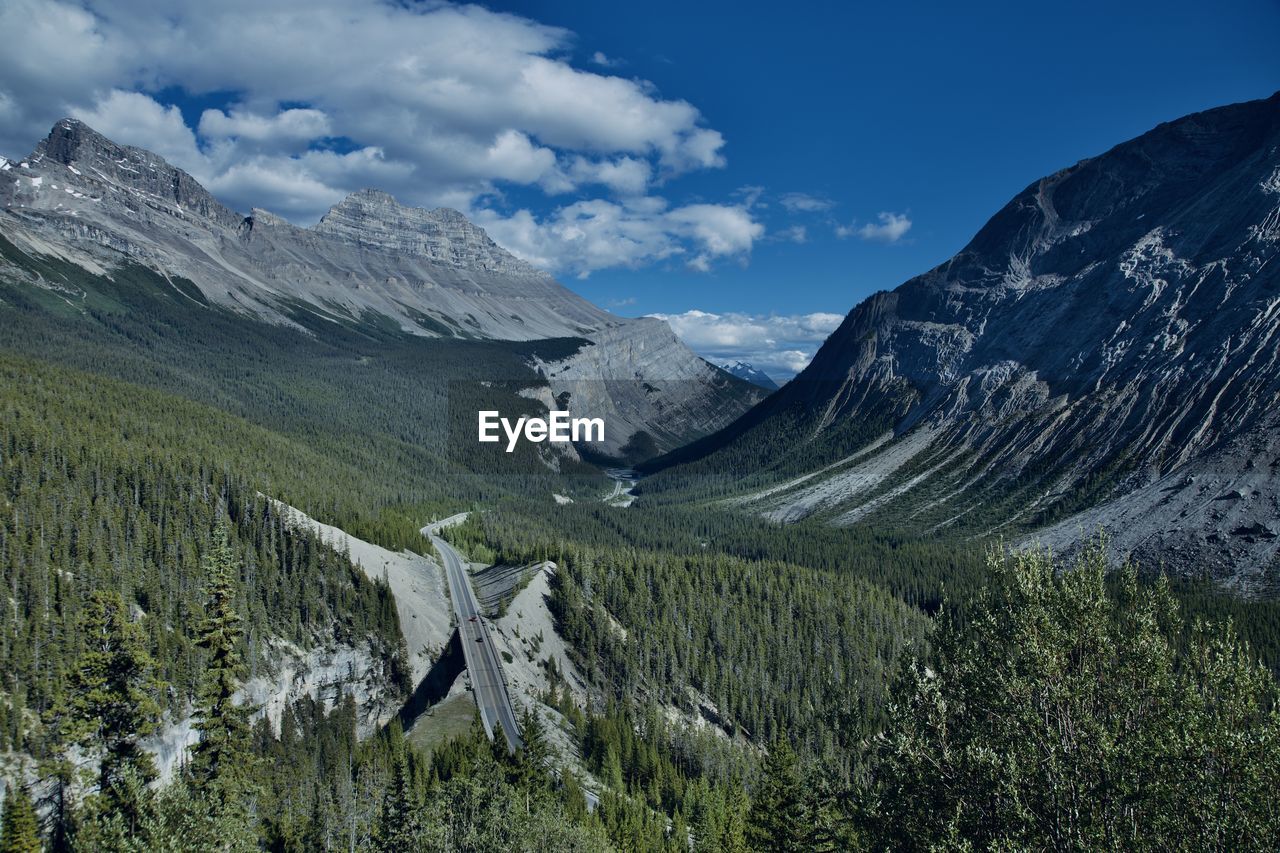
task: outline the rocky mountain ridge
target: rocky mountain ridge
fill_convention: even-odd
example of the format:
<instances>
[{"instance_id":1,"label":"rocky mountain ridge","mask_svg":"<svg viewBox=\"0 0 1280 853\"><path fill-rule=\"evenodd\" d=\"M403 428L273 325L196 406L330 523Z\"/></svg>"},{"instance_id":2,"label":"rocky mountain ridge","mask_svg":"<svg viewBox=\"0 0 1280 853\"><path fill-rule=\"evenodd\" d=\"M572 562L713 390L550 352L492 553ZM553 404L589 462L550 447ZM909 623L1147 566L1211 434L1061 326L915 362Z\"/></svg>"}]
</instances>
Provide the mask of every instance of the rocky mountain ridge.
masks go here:
<instances>
[{"instance_id":1,"label":"rocky mountain ridge","mask_svg":"<svg viewBox=\"0 0 1280 853\"><path fill-rule=\"evenodd\" d=\"M809 448L842 429L867 426L847 455L826 454L808 463L808 473L741 495L738 500L754 511L783 521L816 515L844 525L873 517L917 530L1016 535L1023 530L1065 550L1101 529L1110 531L1116 551L1191 574L1207 573L1249 592L1274 586L1280 537L1280 456L1276 456L1280 380L1280 94L1271 98L1186 116L1032 184L1004 207L953 259L889 292L877 293L852 310L804 372L717 443L722 454L742 454L773 415L798 411Z\"/></svg>"},{"instance_id":2,"label":"rocky mountain ridge","mask_svg":"<svg viewBox=\"0 0 1280 853\"><path fill-rule=\"evenodd\" d=\"M505 275L533 278L551 278L546 273L515 257L492 241L484 230L470 222L461 212L448 208L430 210L403 206L388 193L372 189L363 189L352 194L331 209L312 230L327 236L340 237L362 247L427 258L440 264L469 269L497 272Z\"/></svg>"},{"instance_id":3,"label":"rocky mountain ridge","mask_svg":"<svg viewBox=\"0 0 1280 853\"><path fill-rule=\"evenodd\" d=\"M315 228L302 228L259 208L245 218L221 204L190 175L144 149L116 144L78 120L60 120L26 160L5 162L5 181L0 182L0 224L7 239L24 249L51 250L96 272L127 259L193 282L208 298L274 322L289 323L298 302L342 322L360 323L368 313L391 317L406 333L519 340L580 335L621 321L558 284L553 278L506 253L457 211L405 208L387 194L367 189L338 203Z\"/></svg>"},{"instance_id":4,"label":"rocky mountain ridge","mask_svg":"<svg viewBox=\"0 0 1280 853\"><path fill-rule=\"evenodd\" d=\"M55 256L102 276L124 263L141 264L171 279L189 279L206 299L267 322L315 328L314 319L355 327L388 325L412 335L499 340L581 339L592 344L578 375L606 367L612 372L591 377L612 382L613 406L635 412L628 425L656 415L668 403L642 390L640 383L700 377L669 403L681 407L691 399L707 402L705 424L691 410L680 423L689 433L666 430L669 437L657 445L664 450L711 430L745 410L758 397L746 383L723 384L723 374L691 352L663 326L614 316L563 287L554 278L506 252L457 210L408 208L383 191L361 189L336 205L313 228L302 228L259 208L244 217L221 204L193 177L146 150L114 143L78 120L63 119L25 160L0 162L0 235L27 254ZM64 288L0 258L0 273L39 287ZM623 348L601 359L601 352L616 343Z\"/></svg>"}]
</instances>

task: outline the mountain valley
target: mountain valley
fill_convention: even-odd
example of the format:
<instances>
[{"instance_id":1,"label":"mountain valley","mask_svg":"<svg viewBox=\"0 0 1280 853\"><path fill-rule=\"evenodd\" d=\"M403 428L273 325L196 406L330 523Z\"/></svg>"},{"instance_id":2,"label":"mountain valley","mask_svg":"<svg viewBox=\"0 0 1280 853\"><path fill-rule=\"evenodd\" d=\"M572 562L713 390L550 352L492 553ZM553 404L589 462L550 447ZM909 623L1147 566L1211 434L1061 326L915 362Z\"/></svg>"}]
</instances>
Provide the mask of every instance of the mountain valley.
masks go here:
<instances>
[{"instance_id":1,"label":"mountain valley","mask_svg":"<svg viewBox=\"0 0 1280 853\"><path fill-rule=\"evenodd\" d=\"M1204 572L1250 595L1275 588L1280 509L1274 449L1280 376L1277 354L1280 230L1280 97L1181 118L1031 185L994 216L962 252L934 270L857 305L799 377L723 433L681 450L652 468L702 458L659 477L693 490L736 493L732 503L779 522L817 516L839 526L871 521L937 533L1026 538L1069 552L1103 530L1111 534L1115 551L1184 575Z\"/></svg>"},{"instance_id":2,"label":"mountain valley","mask_svg":"<svg viewBox=\"0 0 1280 853\"><path fill-rule=\"evenodd\" d=\"M155 152L114 142L79 119L61 119L25 159L0 159L0 664L0 780L4 850L731 851L1006 849L1274 849L1280 830L1274 780L1280 765L1280 94L1185 116L1030 184L944 264L856 304L800 374L780 385L751 363L702 359L659 316L618 317L500 245L458 210L409 207L381 188L349 192L309 228L257 207L243 215ZM554 409L606 421L602 443L477 442L477 413L543 420ZM826 217L834 201L791 193L777 207ZM709 262L667 245L662 261L701 275ZM897 219L840 228L875 243ZM623 186L607 203L632 213L646 204ZM721 341L751 353L754 338L725 327ZM774 203L745 186L738 213ZM808 231L768 234L798 251ZM664 159L654 184L677 175Z\"/></svg>"}]
</instances>

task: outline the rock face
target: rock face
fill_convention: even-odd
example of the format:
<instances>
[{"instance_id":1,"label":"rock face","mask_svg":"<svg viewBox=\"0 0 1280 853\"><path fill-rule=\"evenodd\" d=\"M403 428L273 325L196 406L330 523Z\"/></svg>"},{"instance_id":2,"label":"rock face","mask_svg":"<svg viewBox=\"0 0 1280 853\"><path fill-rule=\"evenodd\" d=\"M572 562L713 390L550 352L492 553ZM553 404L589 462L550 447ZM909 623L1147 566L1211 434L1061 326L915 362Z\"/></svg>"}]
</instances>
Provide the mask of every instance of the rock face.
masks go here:
<instances>
[{"instance_id":1,"label":"rock face","mask_svg":"<svg viewBox=\"0 0 1280 853\"><path fill-rule=\"evenodd\" d=\"M351 195L330 210L314 228L314 232L343 239L358 247L421 257L449 266L494 272L509 276L545 279L545 274L502 249L458 211L446 208L431 210L401 206L390 194L366 188Z\"/></svg>"},{"instance_id":2,"label":"rock face","mask_svg":"<svg viewBox=\"0 0 1280 853\"><path fill-rule=\"evenodd\" d=\"M837 524L871 517L926 530L1026 531L1057 522L1040 537L1062 548L1106 527L1120 550L1188 572L1207 571L1251 591L1271 584L1278 544L1280 352L1280 100L1280 95L1185 117L1036 182L1013 199L952 260L890 292L875 294L851 312L804 372L761 408L804 412L810 443L851 424L882 422L891 430L870 430L851 456L828 455L808 469L824 471L755 493L744 501L759 512L786 519L821 513ZM729 441L749 448L753 432L739 428Z\"/></svg>"},{"instance_id":3,"label":"rock face","mask_svg":"<svg viewBox=\"0 0 1280 853\"><path fill-rule=\"evenodd\" d=\"M190 175L171 166L162 158L146 150L117 144L97 133L80 121L67 119L55 125L46 139L39 143L28 159L31 167L39 171L41 166L66 166L66 172L61 173L67 186L76 181L99 187L116 187L131 190L118 200L122 204L140 214L151 201L175 214L184 211L235 229L241 218L217 201ZM68 211L75 208L67 199L59 199ZM88 175L76 168L77 163L91 171ZM60 172L55 171L50 178L56 178Z\"/></svg>"},{"instance_id":4,"label":"rock face","mask_svg":"<svg viewBox=\"0 0 1280 853\"><path fill-rule=\"evenodd\" d=\"M298 325L300 313L347 325L390 324L414 335L510 340L576 337L593 342L592 355L583 361L609 371L591 379L668 380L699 376L707 379L708 424L661 443L664 450L723 423L724 413L741 414L755 399L745 384L722 394L721 375L686 348L666 328L649 321L629 321L597 308L537 269L506 252L458 211L410 208L379 190L360 190L338 204L313 228L300 228L267 211L255 209L245 217L223 206L192 177L149 151L113 143L76 119L61 120L25 161L0 161L0 235L28 253L55 255L101 275L124 262L140 263L169 277L190 279L208 300L274 323ZM31 274L0 262L0 270L21 280ZM616 343L621 350L598 357ZM627 360L643 352L643 363Z\"/></svg>"},{"instance_id":5,"label":"rock face","mask_svg":"<svg viewBox=\"0 0 1280 853\"><path fill-rule=\"evenodd\" d=\"M339 322L360 323L372 314L390 318L405 331L415 334L521 340L581 335L622 321L573 294L551 278L501 249L457 211L409 209L384 193L365 189L338 203L315 228L301 229L261 209L243 217L220 204L194 178L150 152L112 142L77 120L61 120L27 160L7 163L0 186L0 231L20 248L57 253L96 272L127 259L191 281L210 299L276 322L288 323L300 304Z\"/></svg>"},{"instance_id":6,"label":"rock face","mask_svg":"<svg viewBox=\"0 0 1280 853\"><path fill-rule=\"evenodd\" d=\"M700 359L670 359L670 354L680 343L666 322L655 318L642 318L594 334L591 343L566 360L539 365L554 394L574 416L601 417L606 421L604 445L590 448L633 464L686 443L691 435L702 435L728 425L743 412L742 400L759 401L763 392Z\"/></svg>"}]
</instances>

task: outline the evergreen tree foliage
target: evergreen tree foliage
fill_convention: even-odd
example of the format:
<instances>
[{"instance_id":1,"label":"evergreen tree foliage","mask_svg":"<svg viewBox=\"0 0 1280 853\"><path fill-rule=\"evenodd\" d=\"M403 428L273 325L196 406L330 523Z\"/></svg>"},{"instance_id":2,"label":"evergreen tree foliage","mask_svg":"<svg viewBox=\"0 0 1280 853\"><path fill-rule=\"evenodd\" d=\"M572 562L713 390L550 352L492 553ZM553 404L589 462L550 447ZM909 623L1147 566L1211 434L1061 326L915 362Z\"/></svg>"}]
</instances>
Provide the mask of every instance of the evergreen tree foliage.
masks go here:
<instances>
[{"instance_id":1,"label":"evergreen tree foliage","mask_svg":"<svg viewBox=\"0 0 1280 853\"><path fill-rule=\"evenodd\" d=\"M382 853L395 853L414 849L418 846L423 832L421 806L410 768L410 761L398 718L392 721L388 729L386 740L391 757L391 768L390 779L383 797L374 834L374 849Z\"/></svg>"},{"instance_id":2,"label":"evergreen tree foliage","mask_svg":"<svg viewBox=\"0 0 1280 853\"><path fill-rule=\"evenodd\" d=\"M384 669L378 676L393 687L407 669L394 600L383 582L369 578L307 528L298 527L239 467L270 471L276 465L322 471L324 462L210 409L104 380L0 356L0 507L0 581L15 606L0 609L0 706L0 748L26 749L39 758L51 758L61 745L36 723L67 703L71 673L83 648L80 625L94 593L117 593L137 620L158 679L172 687L154 697L169 715L184 714L200 690L205 653L196 644L206 604L204 554L220 516L243 569L236 609L245 638L245 665L262 668L278 638L305 650L332 642L367 648Z\"/></svg>"},{"instance_id":3,"label":"evergreen tree foliage","mask_svg":"<svg viewBox=\"0 0 1280 853\"><path fill-rule=\"evenodd\" d=\"M30 794L24 785L11 781L6 786L3 814L0 818L0 853L40 853L41 847L36 813Z\"/></svg>"},{"instance_id":4,"label":"evergreen tree foliage","mask_svg":"<svg viewBox=\"0 0 1280 853\"><path fill-rule=\"evenodd\" d=\"M548 743L544 725L537 712L526 706L522 711L518 722L522 746L519 758L519 782L523 788L537 790L546 786L548 778L548 767L552 757L550 744Z\"/></svg>"},{"instance_id":5,"label":"evergreen tree foliage","mask_svg":"<svg viewBox=\"0 0 1280 853\"><path fill-rule=\"evenodd\" d=\"M147 792L144 786L156 776L151 756L140 746L140 740L155 730L161 711L155 697L163 686L154 676L152 659L147 650L143 630L131 618L123 599L117 593L95 592L85 609L78 633L83 647L71 675L66 704L54 714L54 724L65 740L88 748L101 755L96 786L107 810L122 813L126 830L133 831L140 820Z\"/></svg>"},{"instance_id":6,"label":"evergreen tree foliage","mask_svg":"<svg viewBox=\"0 0 1280 853\"><path fill-rule=\"evenodd\" d=\"M200 733L200 741L193 747L190 774L194 787L209 803L215 823L241 824L247 820L249 801L255 788L255 759L250 744L252 708L236 701L245 670L241 649L242 639L241 619L236 608L240 585L240 565L230 545L228 528L224 519L215 529L213 545L204 558L207 586L206 616L200 626L197 644L207 655L196 703L194 728Z\"/></svg>"},{"instance_id":7,"label":"evergreen tree foliage","mask_svg":"<svg viewBox=\"0 0 1280 853\"><path fill-rule=\"evenodd\" d=\"M1176 604L1165 583L1142 589L1131 566L1125 570L1117 597L1107 594L1105 551L1099 545L1062 571L1044 552L992 556L993 587L976 606L966 627L944 620L932 662L913 665L895 695L878 780L880 827L885 844L923 850L963 841L975 847L1009 849L1274 849L1280 840L1280 801L1273 786L1280 775L1280 721L1275 680L1239 643L1230 625L1216 630L1199 623L1186 634Z\"/></svg>"},{"instance_id":8,"label":"evergreen tree foliage","mask_svg":"<svg viewBox=\"0 0 1280 853\"><path fill-rule=\"evenodd\" d=\"M794 853L808 849L809 816L806 812L799 761L786 740L779 740L772 745L764 765L758 787L753 796L748 831L749 843L754 850Z\"/></svg>"}]
</instances>

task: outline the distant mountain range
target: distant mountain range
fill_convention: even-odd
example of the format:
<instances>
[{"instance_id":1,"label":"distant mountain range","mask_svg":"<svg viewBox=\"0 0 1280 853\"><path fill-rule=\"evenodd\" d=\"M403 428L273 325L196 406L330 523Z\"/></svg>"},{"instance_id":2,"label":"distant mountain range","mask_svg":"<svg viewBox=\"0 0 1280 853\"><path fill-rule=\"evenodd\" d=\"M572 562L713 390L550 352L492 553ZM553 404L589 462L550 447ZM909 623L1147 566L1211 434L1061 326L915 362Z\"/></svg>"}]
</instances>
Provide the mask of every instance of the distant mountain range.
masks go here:
<instances>
[{"instance_id":1,"label":"distant mountain range","mask_svg":"<svg viewBox=\"0 0 1280 853\"><path fill-rule=\"evenodd\" d=\"M137 263L173 281L190 281L204 299L266 322L316 331L315 322L351 329L376 328L414 336L515 341L566 338L581 341L574 354L539 366L557 400L569 392L581 414L608 414L613 420L603 452L619 455L624 448L665 451L731 422L761 396L753 386L731 379L692 353L660 320L625 320L589 303L537 269L506 252L457 210L408 208L384 192L362 189L335 205L314 228L300 228L267 211L254 209L246 216L226 208L189 175L150 151L114 143L78 120L64 118L23 160L0 160L0 234L27 257L55 257L107 278L122 263ZM42 288L71 288L66 295L71 305L85 296L72 285L43 278L31 262L0 259L0 274ZM582 385L583 380L608 382L597 387Z\"/></svg>"},{"instance_id":2,"label":"distant mountain range","mask_svg":"<svg viewBox=\"0 0 1280 853\"><path fill-rule=\"evenodd\" d=\"M749 363L741 361L724 362L719 365L721 369L738 378L770 391L775 390L779 387L775 381L765 373Z\"/></svg>"},{"instance_id":3,"label":"distant mountain range","mask_svg":"<svg viewBox=\"0 0 1280 853\"><path fill-rule=\"evenodd\" d=\"M1221 108L1174 120L1098 156L1034 182L997 213L962 251L939 267L857 305L800 375L733 426L660 462L671 470L652 480L649 489L697 488L728 494L745 509L782 522L815 516L841 526L868 520L923 531L1029 537L1067 550L1105 528L1117 553L1131 552L1148 567L1211 575L1246 593L1277 588L1280 540L1280 104L1280 96Z\"/></svg>"}]
</instances>

